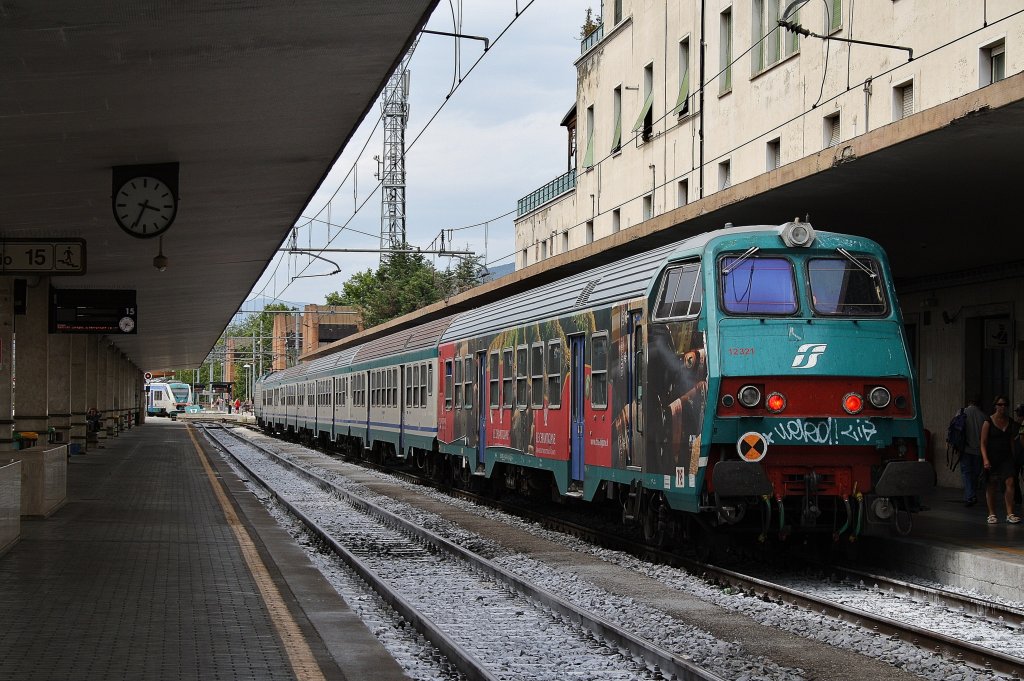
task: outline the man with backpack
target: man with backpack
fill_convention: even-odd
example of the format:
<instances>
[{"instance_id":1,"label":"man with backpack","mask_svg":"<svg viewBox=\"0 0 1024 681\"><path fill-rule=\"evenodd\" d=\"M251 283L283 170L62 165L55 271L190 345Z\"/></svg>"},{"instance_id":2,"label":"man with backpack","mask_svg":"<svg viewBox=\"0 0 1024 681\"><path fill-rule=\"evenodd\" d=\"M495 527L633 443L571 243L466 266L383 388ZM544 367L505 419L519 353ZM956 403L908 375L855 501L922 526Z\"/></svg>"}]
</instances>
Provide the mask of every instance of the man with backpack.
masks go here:
<instances>
[{"instance_id":1,"label":"man with backpack","mask_svg":"<svg viewBox=\"0 0 1024 681\"><path fill-rule=\"evenodd\" d=\"M963 415L962 424L963 431L960 461L963 484L964 503L969 508L977 503L977 493L976 489L982 468L982 461L980 445L981 439L981 430L987 416L978 406L981 397L971 396L966 407L960 411Z\"/></svg>"}]
</instances>

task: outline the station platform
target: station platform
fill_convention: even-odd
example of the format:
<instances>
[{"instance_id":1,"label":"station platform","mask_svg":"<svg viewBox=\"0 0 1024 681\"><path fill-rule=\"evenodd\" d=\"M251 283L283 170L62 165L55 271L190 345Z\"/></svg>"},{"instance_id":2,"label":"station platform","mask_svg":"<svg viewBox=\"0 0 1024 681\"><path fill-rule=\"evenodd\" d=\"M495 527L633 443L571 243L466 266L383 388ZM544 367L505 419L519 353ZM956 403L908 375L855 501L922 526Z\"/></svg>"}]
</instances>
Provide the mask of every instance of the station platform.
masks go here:
<instances>
[{"instance_id":1,"label":"station platform","mask_svg":"<svg viewBox=\"0 0 1024 681\"><path fill-rule=\"evenodd\" d=\"M20 539L0 560L0 680L223 679L405 679L405 673L309 561L294 540L280 527L219 457L206 451L206 441L184 424L154 419L105 442L105 447L68 459L67 503L47 519L22 519Z\"/></svg>"},{"instance_id":2,"label":"station platform","mask_svg":"<svg viewBox=\"0 0 1024 681\"><path fill-rule=\"evenodd\" d=\"M987 524L988 511L983 497L972 507L965 506L960 488L938 488L921 500L927 510L915 515L909 536L866 537L861 552L863 562L882 563L887 567L948 584L1017 602L1024 602L1024 524L1006 524L1001 494L997 504L999 523L992 525ZM1016 513L1022 515L1019 504Z\"/></svg>"}]
</instances>

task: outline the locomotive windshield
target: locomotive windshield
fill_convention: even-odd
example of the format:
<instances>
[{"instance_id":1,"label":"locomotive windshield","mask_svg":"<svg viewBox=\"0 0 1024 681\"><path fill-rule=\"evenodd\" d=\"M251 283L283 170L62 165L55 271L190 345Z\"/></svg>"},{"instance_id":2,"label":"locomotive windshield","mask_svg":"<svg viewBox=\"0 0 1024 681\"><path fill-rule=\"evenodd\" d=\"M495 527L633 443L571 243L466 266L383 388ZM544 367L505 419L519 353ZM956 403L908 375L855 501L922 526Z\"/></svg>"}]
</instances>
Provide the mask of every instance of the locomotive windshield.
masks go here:
<instances>
[{"instance_id":1,"label":"locomotive windshield","mask_svg":"<svg viewBox=\"0 0 1024 681\"><path fill-rule=\"evenodd\" d=\"M721 259L719 265L721 294L724 311L735 314L792 315L798 310L793 265L788 259L779 257L758 257L728 256Z\"/></svg>"},{"instance_id":2,"label":"locomotive windshield","mask_svg":"<svg viewBox=\"0 0 1024 681\"><path fill-rule=\"evenodd\" d=\"M664 275L655 315L656 319L662 319L698 315L701 309L702 291L702 286L700 274L700 262L696 261L669 268Z\"/></svg>"},{"instance_id":3,"label":"locomotive windshield","mask_svg":"<svg viewBox=\"0 0 1024 681\"><path fill-rule=\"evenodd\" d=\"M851 256L847 258L815 258L808 261L808 276L814 313L833 316L881 316L887 313L887 307L879 264L875 259Z\"/></svg>"}]
</instances>

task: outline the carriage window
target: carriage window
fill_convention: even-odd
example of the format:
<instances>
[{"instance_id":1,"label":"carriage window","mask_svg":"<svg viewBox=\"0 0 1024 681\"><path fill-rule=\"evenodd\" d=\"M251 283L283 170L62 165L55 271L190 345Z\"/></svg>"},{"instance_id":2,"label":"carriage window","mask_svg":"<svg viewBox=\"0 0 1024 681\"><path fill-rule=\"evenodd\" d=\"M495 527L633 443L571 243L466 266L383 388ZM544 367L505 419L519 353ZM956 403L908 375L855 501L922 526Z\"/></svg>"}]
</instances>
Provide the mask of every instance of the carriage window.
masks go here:
<instances>
[{"instance_id":1,"label":"carriage window","mask_svg":"<svg viewBox=\"0 0 1024 681\"><path fill-rule=\"evenodd\" d=\"M423 364L420 368L420 381L419 385L420 399L420 406L424 408L427 406L427 397L429 380L428 377L428 369L430 369L429 365Z\"/></svg>"},{"instance_id":2,"label":"carriage window","mask_svg":"<svg viewBox=\"0 0 1024 681\"><path fill-rule=\"evenodd\" d=\"M455 400L454 404L455 408L461 408L463 401L463 364L460 357L454 360L454 394Z\"/></svg>"},{"instance_id":3,"label":"carriage window","mask_svg":"<svg viewBox=\"0 0 1024 681\"><path fill-rule=\"evenodd\" d=\"M808 264L808 274L813 308L816 313L825 315L858 317L869 316L882 316L888 312L879 263L872 258L857 257L857 261L864 267L860 267L846 258L812 258Z\"/></svg>"},{"instance_id":4,"label":"carriage window","mask_svg":"<svg viewBox=\"0 0 1024 681\"><path fill-rule=\"evenodd\" d=\"M392 377L391 403L394 408L400 406L399 402L400 398L399 387L401 374L398 368L391 369Z\"/></svg>"},{"instance_id":5,"label":"carriage window","mask_svg":"<svg viewBox=\"0 0 1024 681\"><path fill-rule=\"evenodd\" d=\"M452 410L453 392L454 387L452 380L452 360L446 360L444 365L445 377L445 386L444 390L445 400L445 406L446 410Z\"/></svg>"},{"instance_id":6,"label":"carriage window","mask_svg":"<svg viewBox=\"0 0 1024 681\"><path fill-rule=\"evenodd\" d=\"M596 408L607 408L608 383L607 379L608 355L608 338L607 334L592 336L591 351L591 407Z\"/></svg>"},{"instance_id":7,"label":"carriage window","mask_svg":"<svg viewBox=\"0 0 1024 681\"><path fill-rule=\"evenodd\" d=\"M665 272L656 310L656 318L660 319L684 317L698 315L701 309L702 295L702 281L700 275L701 269L699 260L670 268Z\"/></svg>"},{"instance_id":8,"label":"carriage window","mask_svg":"<svg viewBox=\"0 0 1024 681\"><path fill-rule=\"evenodd\" d=\"M508 409L512 408L514 399L513 374L513 352L511 348L503 349L502 376L502 407Z\"/></svg>"},{"instance_id":9,"label":"carriage window","mask_svg":"<svg viewBox=\"0 0 1024 681\"><path fill-rule=\"evenodd\" d=\"M491 352L489 356L488 376L489 378L489 407L496 408L500 405L499 361L497 352Z\"/></svg>"},{"instance_id":10,"label":"carriage window","mask_svg":"<svg viewBox=\"0 0 1024 681\"><path fill-rule=\"evenodd\" d=\"M557 340L550 342L548 346L547 363L547 369L548 373L547 386L548 405L551 409L560 407L561 391L562 351L561 341Z\"/></svg>"},{"instance_id":11,"label":"carriage window","mask_svg":"<svg viewBox=\"0 0 1024 681\"><path fill-rule=\"evenodd\" d=\"M427 367L427 394L432 396L433 371L433 367L431 363Z\"/></svg>"},{"instance_id":12,"label":"carriage window","mask_svg":"<svg viewBox=\"0 0 1024 681\"><path fill-rule=\"evenodd\" d=\"M528 405L528 347L524 345L518 347L516 351L516 394L517 404L520 409L526 409Z\"/></svg>"},{"instance_id":13,"label":"carriage window","mask_svg":"<svg viewBox=\"0 0 1024 681\"><path fill-rule=\"evenodd\" d=\"M473 394L474 372L473 357L464 357L465 372L464 377L464 387L465 391L464 402L464 408L468 409L472 409L474 405Z\"/></svg>"},{"instance_id":14,"label":"carriage window","mask_svg":"<svg viewBox=\"0 0 1024 681\"><path fill-rule=\"evenodd\" d=\"M544 405L544 366L543 362L544 352L544 345L542 343L531 346L531 365L532 375L531 386L532 394L531 405L535 408L542 408Z\"/></svg>"},{"instance_id":15,"label":"carriage window","mask_svg":"<svg viewBox=\"0 0 1024 681\"><path fill-rule=\"evenodd\" d=\"M419 407L420 366L415 364L415 366L406 368L406 396L407 406Z\"/></svg>"},{"instance_id":16,"label":"carriage window","mask_svg":"<svg viewBox=\"0 0 1024 681\"><path fill-rule=\"evenodd\" d=\"M748 257L744 259L732 256L722 258L720 262L720 280L722 300L725 311L736 314L787 315L797 312L797 304L792 263L787 258L771 257Z\"/></svg>"}]
</instances>

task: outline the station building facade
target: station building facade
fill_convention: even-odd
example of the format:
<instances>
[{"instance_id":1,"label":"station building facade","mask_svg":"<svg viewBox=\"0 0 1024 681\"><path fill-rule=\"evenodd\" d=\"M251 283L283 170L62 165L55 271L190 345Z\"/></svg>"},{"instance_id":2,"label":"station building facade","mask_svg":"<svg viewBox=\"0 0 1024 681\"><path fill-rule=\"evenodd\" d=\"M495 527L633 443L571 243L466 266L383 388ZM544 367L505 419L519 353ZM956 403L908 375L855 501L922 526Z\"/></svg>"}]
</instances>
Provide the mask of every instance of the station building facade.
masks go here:
<instances>
[{"instance_id":1,"label":"station building facade","mask_svg":"<svg viewBox=\"0 0 1024 681\"><path fill-rule=\"evenodd\" d=\"M714 0L679 2L664 0L606 0L601 7L602 23L582 41L575 102L562 123L568 131L567 164L553 180L519 200L515 228L517 270L648 222L676 208L704 200L738 183L764 176L759 190L768 192L785 166L1016 75L1024 69L1024 7L1019 0L976 2L934 2L927 0L812 0L803 4L779 0ZM900 288L901 303L920 380L925 427L933 433L932 453L939 457L947 421L968 395L978 394L984 401L1003 393L1016 403L1024 401L1024 345L1017 320L1024 318L1024 269L1005 267L911 281ZM817 35L883 44L876 46L821 40L778 27L777 20L794 3L788 19ZM940 484L957 485L958 476L937 465Z\"/></svg>"}]
</instances>

